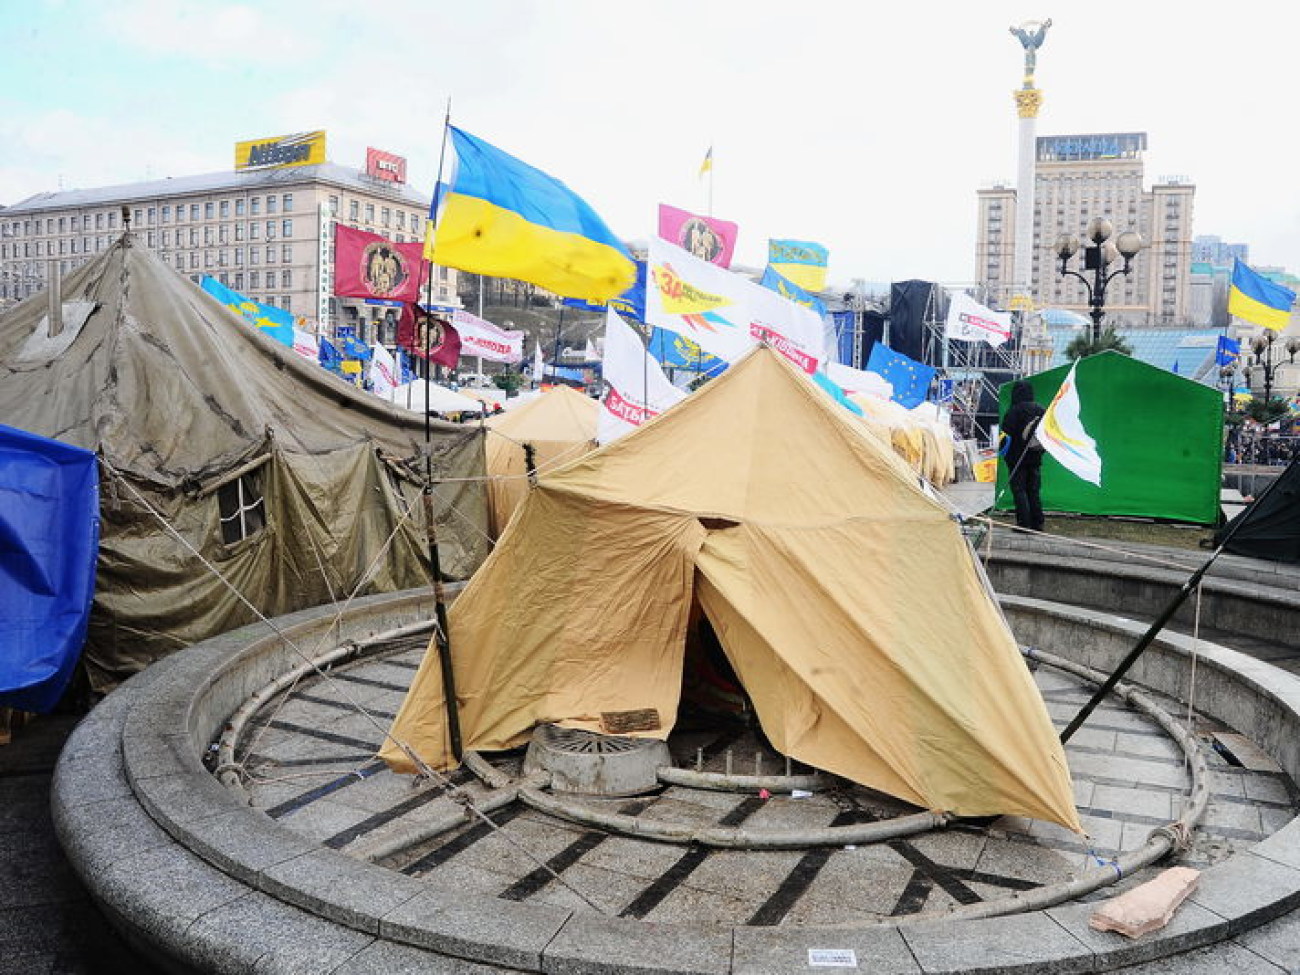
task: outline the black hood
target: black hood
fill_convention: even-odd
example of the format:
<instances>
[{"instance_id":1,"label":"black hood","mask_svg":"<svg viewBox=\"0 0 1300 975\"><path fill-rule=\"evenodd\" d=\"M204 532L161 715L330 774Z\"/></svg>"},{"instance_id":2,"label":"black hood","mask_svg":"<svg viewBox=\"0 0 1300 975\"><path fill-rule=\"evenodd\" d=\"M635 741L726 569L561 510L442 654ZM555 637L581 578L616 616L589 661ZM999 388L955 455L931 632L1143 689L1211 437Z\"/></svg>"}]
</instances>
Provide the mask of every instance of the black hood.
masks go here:
<instances>
[{"instance_id":1,"label":"black hood","mask_svg":"<svg viewBox=\"0 0 1300 975\"><path fill-rule=\"evenodd\" d=\"M1011 404L1014 405L1019 403L1032 402L1034 399L1034 391L1032 385L1026 380L1018 380L1013 384L1011 395Z\"/></svg>"}]
</instances>

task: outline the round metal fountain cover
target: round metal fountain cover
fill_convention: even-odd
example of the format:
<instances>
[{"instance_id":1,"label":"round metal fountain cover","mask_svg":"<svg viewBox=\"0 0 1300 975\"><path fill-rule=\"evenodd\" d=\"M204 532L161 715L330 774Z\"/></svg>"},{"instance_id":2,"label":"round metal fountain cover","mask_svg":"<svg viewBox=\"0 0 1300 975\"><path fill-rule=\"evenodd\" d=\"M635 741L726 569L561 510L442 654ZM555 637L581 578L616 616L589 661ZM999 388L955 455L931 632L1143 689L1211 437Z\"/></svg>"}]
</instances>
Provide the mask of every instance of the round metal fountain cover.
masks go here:
<instances>
[{"instance_id":1,"label":"round metal fountain cover","mask_svg":"<svg viewBox=\"0 0 1300 975\"><path fill-rule=\"evenodd\" d=\"M659 740L607 735L546 724L536 728L526 753L524 767L525 774L543 769L551 774L550 789L555 792L614 797L643 794L658 788L657 767L673 764L666 743Z\"/></svg>"}]
</instances>

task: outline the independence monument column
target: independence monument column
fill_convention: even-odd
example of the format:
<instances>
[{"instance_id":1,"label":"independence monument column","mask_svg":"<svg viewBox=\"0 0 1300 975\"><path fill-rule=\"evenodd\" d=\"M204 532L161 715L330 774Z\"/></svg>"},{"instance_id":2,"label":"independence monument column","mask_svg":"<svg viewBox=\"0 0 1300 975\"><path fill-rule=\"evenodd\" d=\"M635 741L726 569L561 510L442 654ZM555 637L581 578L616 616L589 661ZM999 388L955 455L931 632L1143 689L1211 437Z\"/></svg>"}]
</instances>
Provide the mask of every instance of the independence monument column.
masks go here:
<instances>
[{"instance_id":1,"label":"independence monument column","mask_svg":"<svg viewBox=\"0 0 1300 975\"><path fill-rule=\"evenodd\" d=\"M1031 21L1010 28L1010 32L1017 37L1024 49L1024 75L1022 87L1013 93L1019 117L1017 195L1011 308L1030 312L1033 308L1032 279L1034 237L1034 214L1036 151L1036 121L1042 101L1042 93L1033 85L1037 50L1043 43L1051 23L1049 19L1043 22Z\"/></svg>"}]
</instances>

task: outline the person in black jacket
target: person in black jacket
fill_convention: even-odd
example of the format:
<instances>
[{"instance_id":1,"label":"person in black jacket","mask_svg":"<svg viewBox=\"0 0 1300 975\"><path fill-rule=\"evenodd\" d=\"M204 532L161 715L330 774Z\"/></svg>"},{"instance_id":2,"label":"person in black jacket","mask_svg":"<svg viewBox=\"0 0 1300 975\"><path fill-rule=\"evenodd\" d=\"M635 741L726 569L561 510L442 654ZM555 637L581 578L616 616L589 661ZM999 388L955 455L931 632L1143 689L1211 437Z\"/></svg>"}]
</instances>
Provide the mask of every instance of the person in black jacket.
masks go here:
<instances>
[{"instance_id":1,"label":"person in black jacket","mask_svg":"<svg viewBox=\"0 0 1300 975\"><path fill-rule=\"evenodd\" d=\"M1044 407L1034 401L1033 388L1027 380L1018 380L1012 387L1011 404L1003 420L1003 433L1007 438L1007 448L1005 456L1015 508L1017 526L1035 531L1043 531L1044 519L1041 502L1041 480L1042 448L1032 444L1034 430L1045 412Z\"/></svg>"}]
</instances>

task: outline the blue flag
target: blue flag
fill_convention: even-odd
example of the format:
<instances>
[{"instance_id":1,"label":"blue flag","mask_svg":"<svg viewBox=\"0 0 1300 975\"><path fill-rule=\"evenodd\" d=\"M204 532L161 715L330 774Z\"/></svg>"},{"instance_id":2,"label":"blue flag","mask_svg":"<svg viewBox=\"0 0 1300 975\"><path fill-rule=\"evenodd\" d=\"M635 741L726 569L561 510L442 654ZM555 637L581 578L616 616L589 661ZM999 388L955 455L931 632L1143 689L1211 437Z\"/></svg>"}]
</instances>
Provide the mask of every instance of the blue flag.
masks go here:
<instances>
[{"instance_id":1,"label":"blue flag","mask_svg":"<svg viewBox=\"0 0 1300 975\"><path fill-rule=\"evenodd\" d=\"M935 369L892 350L878 342L873 345L866 369L880 375L893 385L893 400L903 406L910 409L923 402L936 373Z\"/></svg>"},{"instance_id":2,"label":"blue flag","mask_svg":"<svg viewBox=\"0 0 1300 975\"><path fill-rule=\"evenodd\" d=\"M608 302L608 306L613 308L623 319L644 322L646 313L646 261L635 261L636 269L636 281L628 290ZM605 303L593 302L577 298L564 298L562 302L566 306L582 310L603 312L607 307Z\"/></svg>"},{"instance_id":3,"label":"blue flag","mask_svg":"<svg viewBox=\"0 0 1300 975\"><path fill-rule=\"evenodd\" d=\"M1226 336L1218 336L1215 363L1220 366L1227 365L1234 365L1239 361L1241 349L1239 340L1230 339Z\"/></svg>"},{"instance_id":4,"label":"blue flag","mask_svg":"<svg viewBox=\"0 0 1300 975\"><path fill-rule=\"evenodd\" d=\"M759 285L774 291L801 306L808 308L820 317L824 317L826 313L826 308L823 301L780 273L769 264L765 270Z\"/></svg>"},{"instance_id":5,"label":"blue flag","mask_svg":"<svg viewBox=\"0 0 1300 975\"><path fill-rule=\"evenodd\" d=\"M704 350L689 338L679 333L655 327L648 346L650 353L662 366L678 368L710 373L722 371L726 365L724 361Z\"/></svg>"},{"instance_id":6,"label":"blue flag","mask_svg":"<svg viewBox=\"0 0 1300 975\"><path fill-rule=\"evenodd\" d=\"M219 302L242 316L278 342L291 348L294 344L294 316L288 311L250 299L222 284L210 276L204 276L201 280L201 288Z\"/></svg>"},{"instance_id":7,"label":"blue flag","mask_svg":"<svg viewBox=\"0 0 1300 975\"><path fill-rule=\"evenodd\" d=\"M417 374L412 367L410 357L406 351L399 347L396 351L397 356L399 379L399 385L405 385L413 381L418 378Z\"/></svg>"},{"instance_id":8,"label":"blue flag","mask_svg":"<svg viewBox=\"0 0 1300 975\"><path fill-rule=\"evenodd\" d=\"M343 351L345 358L357 360L364 362L369 361L373 354L371 348L364 343L351 336L342 337Z\"/></svg>"},{"instance_id":9,"label":"blue flag","mask_svg":"<svg viewBox=\"0 0 1300 975\"><path fill-rule=\"evenodd\" d=\"M328 339L322 336L319 340L318 351L318 360L321 366L331 372L341 375L341 367L344 357L335 345Z\"/></svg>"}]
</instances>

